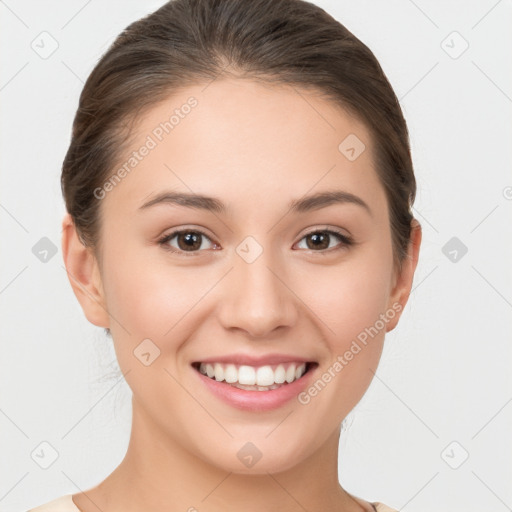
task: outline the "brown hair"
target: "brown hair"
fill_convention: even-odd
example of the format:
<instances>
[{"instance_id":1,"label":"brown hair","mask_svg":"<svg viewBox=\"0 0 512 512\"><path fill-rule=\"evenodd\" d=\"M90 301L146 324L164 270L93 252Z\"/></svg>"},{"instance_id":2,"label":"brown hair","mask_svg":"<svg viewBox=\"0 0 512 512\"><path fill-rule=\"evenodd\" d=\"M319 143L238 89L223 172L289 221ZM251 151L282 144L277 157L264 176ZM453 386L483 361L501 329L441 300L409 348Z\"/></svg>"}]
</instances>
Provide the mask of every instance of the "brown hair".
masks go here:
<instances>
[{"instance_id":1,"label":"brown hair","mask_svg":"<svg viewBox=\"0 0 512 512\"><path fill-rule=\"evenodd\" d=\"M372 136L376 169L387 195L395 261L400 265L406 254L411 234L412 208L416 190L407 126L397 98L381 67L370 49L341 24L319 7L303 0L171 0L151 14L129 25L116 39L91 72L82 91L73 125L71 142L63 163L61 185L67 210L71 215L82 243L93 248L99 257L100 235L100 202L93 191L106 182L125 150L139 114L188 85L208 82L220 76L233 76L293 85L320 92L366 125Z\"/></svg>"}]
</instances>

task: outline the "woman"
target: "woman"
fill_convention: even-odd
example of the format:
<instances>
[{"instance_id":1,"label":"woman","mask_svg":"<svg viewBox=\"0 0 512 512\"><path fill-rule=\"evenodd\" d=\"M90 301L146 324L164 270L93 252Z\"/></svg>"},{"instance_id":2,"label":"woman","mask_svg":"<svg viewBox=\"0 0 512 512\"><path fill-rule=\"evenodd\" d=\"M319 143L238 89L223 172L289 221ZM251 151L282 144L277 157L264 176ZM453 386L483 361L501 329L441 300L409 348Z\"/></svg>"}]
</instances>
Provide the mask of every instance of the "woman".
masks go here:
<instances>
[{"instance_id":1,"label":"woman","mask_svg":"<svg viewBox=\"0 0 512 512\"><path fill-rule=\"evenodd\" d=\"M415 185L406 124L395 94L370 49L319 7L301 0L174 0L125 29L98 63L85 84L74 123L72 140L63 165L62 188L68 214L63 219L62 249L70 283L88 320L111 335L121 370L133 392L133 419L129 446L123 462L96 487L52 501L33 511L271 511L322 510L390 512L393 508L349 494L338 482L338 443L342 421L364 395L378 365L386 333L396 326L410 293L421 240L421 227L411 214Z\"/></svg>"}]
</instances>

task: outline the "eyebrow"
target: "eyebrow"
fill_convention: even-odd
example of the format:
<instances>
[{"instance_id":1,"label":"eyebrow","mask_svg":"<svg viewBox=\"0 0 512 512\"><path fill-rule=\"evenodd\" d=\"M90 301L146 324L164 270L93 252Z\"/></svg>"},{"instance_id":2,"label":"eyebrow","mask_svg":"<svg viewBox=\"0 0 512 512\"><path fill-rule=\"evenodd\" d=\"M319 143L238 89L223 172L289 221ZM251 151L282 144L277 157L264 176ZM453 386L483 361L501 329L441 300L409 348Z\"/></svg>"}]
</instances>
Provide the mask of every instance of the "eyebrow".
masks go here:
<instances>
[{"instance_id":1,"label":"eyebrow","mask_svg":"<svg viewBox=\"0 0 512 512\"><path fill-rule=\"evenodd\" d=\"M362 207L372 216L372 212L368 204L359 197L351 193L340 190L320 192L291 201L288 206L289 210L294 213L305 213L327 207L336 204L354 204ZM219 199L212 197L182 192L178 192L167 191L159 194L149 201L144 203L139 209L144 210L155 205L168 204L182 206L189 208L203 210L218 213L223 213L227 211L226 205Z\"/></svg>"}]
</instances>

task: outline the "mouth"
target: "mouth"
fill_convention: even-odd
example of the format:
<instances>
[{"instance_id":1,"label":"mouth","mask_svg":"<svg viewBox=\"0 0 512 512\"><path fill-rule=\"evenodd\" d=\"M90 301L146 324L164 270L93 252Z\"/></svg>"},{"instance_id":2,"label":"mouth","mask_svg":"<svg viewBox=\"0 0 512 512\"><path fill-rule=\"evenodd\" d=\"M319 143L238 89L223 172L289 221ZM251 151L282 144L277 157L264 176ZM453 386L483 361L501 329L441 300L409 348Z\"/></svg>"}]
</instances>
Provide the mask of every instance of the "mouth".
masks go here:
<instances>
[{"instance_id":1,"label":"mouth","mask_svg":"<svg viewBox=\"0 0 512 512\"><path fill-rule=\"evenodd\" d=\"M282 363L270 365L264 365L256 366L210 361L212 362L196 362L192 363L192 367L200 374L212 380L238 389L247 391L268 392L289 386L302 379L319 365L312 361L308 362L300 361Z\"/></svg>"}]
</instances>

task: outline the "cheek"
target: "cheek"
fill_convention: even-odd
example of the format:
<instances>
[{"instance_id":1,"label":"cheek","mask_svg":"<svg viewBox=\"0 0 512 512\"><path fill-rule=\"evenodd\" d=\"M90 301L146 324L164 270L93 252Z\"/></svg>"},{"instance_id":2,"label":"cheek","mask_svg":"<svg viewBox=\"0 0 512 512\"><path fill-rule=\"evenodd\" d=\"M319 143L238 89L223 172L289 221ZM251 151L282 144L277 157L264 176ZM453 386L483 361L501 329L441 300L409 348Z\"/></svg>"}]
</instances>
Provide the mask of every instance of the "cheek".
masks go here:
<instances>
[{"instance_id":1,"label":"cheek","mask_svg":"<svg viewBox=\"0 0 512 512\"><path fill-rule=\"evenodd\" d=\"M389 295L391 272L391 258L380 258L373 256L370 252L369 257L362 256L330 268L328 272L324 269L317 269L310 273L308 281L310 285L309 290L303 289L302 293L309 308L316 313L324 325L326 336L333 351L346 350L346 345L366 329L374 326L387 306ZM377 326L382 328L380 321Z\"/></svg>"},{"instance_id":2,"label":"cheek","mask_svg":"<svg viewBox=\"0 0 512 512\"><path fill-rule=\"evenodd\" d=\"M382 316L386 312L391 274L391 258L363 258L340 266L325 274L318 270L310 275L310 283L316 283L311 288L306 302L309 308L318 314L319 320L315 323L322 326L322 340L326 349L316 381L299 398L299 402L309 407L311 422L318 418L329 418L323 428L328 430L334 428L358 403L368 388L372 380L382 352L386 323ZM393 310L387 321L395 315Z\"/></svg>"},{"instance_id":3,"label":"cheek","mask_svg":"<svg viewBox=\"0 0 512 512\"><path fill-rule=\"evenodd\" d=\"M158 411L163 403L174 404L186 398L169 374L176 375L176 365L174 359L181 345L193 332L195 325L191 322L198 302L211 286L212 279L199 272L165 263L162 259L152 261L139 246L138 251L134 249L104 255L104 261L106 278L104 282L105 295L111 319L111 328L117 359L127 381L135 395L148 407ZM116 254L127 254L120 259ZM165 414L161 414L163 420L167 421Z\"/></svg>"},{"instance_id":4,"label":"cheek","mask_svg":"<svg viewBox=\"0 0 512 512\"><path fill-rule=\"evenodd\" d=\"M143 261L139 262L125 258L123 262L118 263L111 271L105 287L109 312L134 335L160 339L179 327L178 322L190 312L201 297L209 290L211 278L203 277L203 273L189 271L183 268L161 265L149 265Z\"/></svg>"},{"instance_id":5,"label":"cheek","mask_svg":"<svg viewBox=\"0 0 512 512\"><path fill-rule=\"evenodd\" d=\"M104 287L108 311L111 316L111 329L114 339L127 340L134 346L147 338L153 340L162 351L177 348L173 344L173 339L178 343L187 336L186 330L190 328L190 319L206 302L201 300L216 281L215 271L205 266L200 268L169 263L159 253L155 259L148 255L149 251L157 252L154 248L145 252L138 248L104 255L105 270ZM126 254L124 258L119 258L118 254Z\"/></svg>"}]
</instances>

